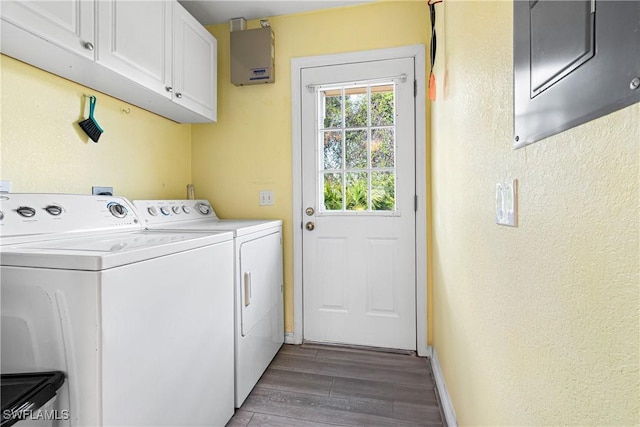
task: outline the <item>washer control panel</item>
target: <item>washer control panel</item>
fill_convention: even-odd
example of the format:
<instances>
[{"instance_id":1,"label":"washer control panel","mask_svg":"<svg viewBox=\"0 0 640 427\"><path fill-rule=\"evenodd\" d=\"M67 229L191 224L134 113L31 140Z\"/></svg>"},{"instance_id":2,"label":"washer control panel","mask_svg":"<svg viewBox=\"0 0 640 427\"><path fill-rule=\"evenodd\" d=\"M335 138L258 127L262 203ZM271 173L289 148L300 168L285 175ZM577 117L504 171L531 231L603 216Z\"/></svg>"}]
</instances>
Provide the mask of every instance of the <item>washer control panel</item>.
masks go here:
<instances>
[{"instance_id":1,"label":"washer control panel","mask_svg":"<svg viewBox=\"0 0 640 427\"><path fill-rule=\"evenodd\" d=\"M62 194L14 193L0 194L0 237L4 240L11 237L52 233L79 232L83 231L118 230L141 229L142 225L131 203L124 198L111 196L102 196Z\"/></svg>"},{"instance_id":2,"label":"washer control panel","mask_svg":"<svg viewBox=\"0 0 640 427\"><path fill-rule=\"evenodd\" d=\"M133 204L138 213L142 222L146 225L154 225L173 222L203 219L217 219L215 212L209 201L205 200L134 200Z\"/></svg>"}]
</instances>

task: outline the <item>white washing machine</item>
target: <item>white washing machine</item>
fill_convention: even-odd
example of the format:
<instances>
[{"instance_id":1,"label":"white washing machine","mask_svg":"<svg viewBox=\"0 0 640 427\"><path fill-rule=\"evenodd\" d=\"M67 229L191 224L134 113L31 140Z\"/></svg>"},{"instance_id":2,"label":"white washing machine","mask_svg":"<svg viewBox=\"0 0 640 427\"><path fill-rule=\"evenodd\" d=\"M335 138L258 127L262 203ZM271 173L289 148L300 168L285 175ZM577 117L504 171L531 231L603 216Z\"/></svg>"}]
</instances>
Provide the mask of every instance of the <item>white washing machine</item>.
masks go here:
<instances>
[{"instance_id":1,"label":"white washing machine","mask_svg":"<svg viewBox=\"0 0 640 427\"><path fill-rule=\"evenodd\" d=\"M99 196L48 194L0 194L1 336L1 373L63 371L67 378L56 399L59 425L82 426L122 425L133 426L223 426L233 414L233 268L233 233L146 232L131 204L123 198Z\"/></svg>"},{"instance_id":2,"label":"white washing machine","mask_svg":"<svg viewBox=\"0 0 640 427\"><path fill-rule=\"evenodd\" d=\"M134 200L133 203L145 226L151 230L174 230L207 232L226 230L234 233L235 253L235 408L240 407L284 342L283 282L282 237L282 220L251 220L219 219L208 200Z\"/></svg>"}]
</instances>

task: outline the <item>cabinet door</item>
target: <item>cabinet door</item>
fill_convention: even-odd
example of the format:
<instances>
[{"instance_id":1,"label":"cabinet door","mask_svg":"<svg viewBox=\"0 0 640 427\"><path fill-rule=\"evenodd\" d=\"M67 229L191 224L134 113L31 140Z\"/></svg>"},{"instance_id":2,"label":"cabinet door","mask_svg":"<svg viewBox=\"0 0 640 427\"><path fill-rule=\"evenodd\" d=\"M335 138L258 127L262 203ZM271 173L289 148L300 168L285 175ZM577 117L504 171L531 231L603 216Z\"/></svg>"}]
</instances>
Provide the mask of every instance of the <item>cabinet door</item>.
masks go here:
<instances>
[{"instance_id":1,"label":"cabinet door","mask_svg":"<svg viewBox=\"0 0 640 427\"><path fill-rule=\"evenodd\" d=\"M94 43L95 38L94 27L94 8L95 4L93 0L62 0L60 1L2 1L2 20L9 22L26 31L67 50L71 51L94 61Z\"/></svg>"},{"instance_id":2,"label":"cabinet door","mask_svg":"<svg viewBox=\"0 0 640 427\"><path fill-rule=\"evenodd\" d=\"M165 0L159 1L101 0L98 3L98 27L99 41L97 59L98 63L135 82L171 99L171 45L172 3Z\"/></svg>"},{"instance_id":3,"label":"cabinet door","mask_svg":"<svg viewBox=\"0 0 640 427\"><path fill-rule=\"evenodd\" d=\"M179 4L174 2L174 27L173 31L174 37L173 73L174 85L174 101L189 109L197 112L215 121L217 112L216 96L217 92L217 40Z\"/></svg>"}]
</instances>

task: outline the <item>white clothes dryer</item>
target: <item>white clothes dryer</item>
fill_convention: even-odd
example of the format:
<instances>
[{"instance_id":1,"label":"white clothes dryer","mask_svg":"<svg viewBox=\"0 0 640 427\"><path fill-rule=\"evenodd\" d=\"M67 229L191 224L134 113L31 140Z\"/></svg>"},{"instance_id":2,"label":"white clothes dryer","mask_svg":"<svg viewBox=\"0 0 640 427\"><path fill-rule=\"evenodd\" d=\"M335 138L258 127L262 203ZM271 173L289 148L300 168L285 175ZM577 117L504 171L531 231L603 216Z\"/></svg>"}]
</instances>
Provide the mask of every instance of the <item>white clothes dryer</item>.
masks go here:
<instances>
[{"instance_id":1,"label":"white clothes dryer","mask_svg":"<svg viewBox=\"0 0 640 427\"><path fill-rule=\"evenodd\" d=\"M116 197L51 194L8 194L0 196L1 340L1 373L63 371L67 378L59 393L57 414L69 414L57 425L74 426L183 426L223 426L233 414L233 291L233 233L146 232L127 199Z\"/></svg>"},{"instance_id":2,"label":"white clothes dryer","mask_svg":"<svg viewBox=\"0 0 640 427\"><path fill-rule=\"evenodd\" d=\"M173 230L207 232L231 231L234 235L235 256L234 260L235 318L235 408L240 407L284 342L282 227L282 220L219 219L208 200L134 200L133 203L144 225L150 230Z\"/></svg>"}]
</instances>

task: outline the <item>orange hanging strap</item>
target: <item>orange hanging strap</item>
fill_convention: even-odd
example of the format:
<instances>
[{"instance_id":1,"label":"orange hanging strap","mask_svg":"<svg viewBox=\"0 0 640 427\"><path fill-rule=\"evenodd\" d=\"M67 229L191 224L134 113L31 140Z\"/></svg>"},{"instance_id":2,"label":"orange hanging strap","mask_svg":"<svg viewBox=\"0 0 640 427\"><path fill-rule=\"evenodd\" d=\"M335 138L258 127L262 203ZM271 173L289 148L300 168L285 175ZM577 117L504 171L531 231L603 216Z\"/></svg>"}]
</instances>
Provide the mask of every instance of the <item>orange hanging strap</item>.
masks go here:
<instances>
[{"instance_id":1,"label":"orange hanging strap","mask_svg":"<svg viewBox=\"0 0 640 427\"><path fill-rule=\"evenodd\" d=\"M432 102L436 100L436 85L435 76L432 72L430 75L429 86L429 98Z\"/></svg>"}]
</instances>

